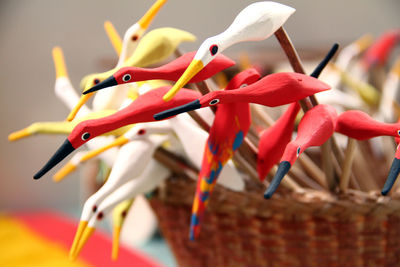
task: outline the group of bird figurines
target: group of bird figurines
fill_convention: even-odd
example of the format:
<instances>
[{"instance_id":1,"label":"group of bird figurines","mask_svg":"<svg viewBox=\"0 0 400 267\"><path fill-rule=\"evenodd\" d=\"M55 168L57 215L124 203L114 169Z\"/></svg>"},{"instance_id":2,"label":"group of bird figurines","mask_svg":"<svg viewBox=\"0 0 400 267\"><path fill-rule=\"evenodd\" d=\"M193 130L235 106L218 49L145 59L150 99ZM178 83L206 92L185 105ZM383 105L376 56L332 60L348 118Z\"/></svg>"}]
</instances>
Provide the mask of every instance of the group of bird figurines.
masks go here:
<instances>
[{"instance_id":1,"label":"group of bird figurines","mask_svg":"<svg viewBox=\"0 0 400 267\"><path fill-rule=\"evenodd\" d=\"M22 130L10 134L8 139L12 141L35 134L68 134L67 138L46 164L33 176L37 180L78 148L85 145L89 151L78 151L54 177L54 181L60 181L84 162L96 157L110 170L104 183L98 191L88 198L83 207L80 223L70 251L71 260L76 257L100 221L114 209L118 212L115 230L118 237L127 212L135 197L153 190L176 170L172 158L167 162L157 160L156 154L168 152L182 155L187 162L179 162L178 169L193 166L198 170L196 190L193 203L189 237L192 241L199 235L201 223L215 183L234 191L245 191L245 175L263 182L267 187L264 197L270 199L280 184L291 191L298 191L305 187L333 192L345 192L350 187L362 189L365 183L358 181L350 174L357 144L354 140L366 140L380 136L392 136L399 143L400 130L398 100L400 61L392 62L392 52L400 40L400 30L389 30L374 42L372 36L365 36L340 50L334 63L330 61L338 49L336 43L310 75L306 74L283 25L296 9L279 3L266 1L253 3L243 9L225 31L206 39L195 52L181 53L178 48L181 43L196 40L191 33L173 28L157 28L145 34L151 22L167 0L157 0L142 18L128 29L121 40L110 22L105 22L105 29L119 57L117 66L106 72L87 75L81 80L82 96L78 96L68 77L61 48L55 47L52 52L56 71L55 93L71 111L66 121L54 122L37 122ZM221 53L238 42L261 41L273 35L277 37L295 72L276 72L262 77L260 67L251 64L237 71L228 82L220 82L214 77L224 75L225 70L234 66L236 62ZM341 168L322 168L309 157L307 163L314 171L304 180L291 169L305 173L293 164L299 159L307 159L306 148L321 146L321 160L328 166L332 160L338 162ZM393 186L400 171L400 149L395 149L393 140L390 147L392 154L397 151L381 193L387 195ZM287 105L281 115L274 121L263 106L276 107ZM317 78L326 66L328 83L323 82ZM113 247L113 259L118 256L118 238ZM85 102L94 95L91 109ZM163 65L159 65L171 56L176 58ZM272 173L273 177L269 183L266 178ZM349 141L343 145L343 138Z\"/></svg>"}]
</instances>

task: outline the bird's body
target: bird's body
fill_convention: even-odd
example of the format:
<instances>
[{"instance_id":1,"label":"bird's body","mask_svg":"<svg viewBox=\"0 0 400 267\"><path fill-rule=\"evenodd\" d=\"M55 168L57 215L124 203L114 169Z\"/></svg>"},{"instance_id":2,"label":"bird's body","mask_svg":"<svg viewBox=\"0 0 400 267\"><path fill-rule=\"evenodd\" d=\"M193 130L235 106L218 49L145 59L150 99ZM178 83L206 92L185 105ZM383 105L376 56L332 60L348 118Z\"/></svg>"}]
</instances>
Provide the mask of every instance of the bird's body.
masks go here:
<instances>
[{"instance_id":1,"label":"bird's body","mask_svg":"<svg viewBox=\"0 0 400 267\"><path fill-rule=\"evenodd\" d=\"M300 105L297 103L292 103L285 112L276 122L276 123L267 129L261 134L258 148L257 167L257 172L258 172L260 181L263 181L274 165L279 162L285 150L286 145L290 142L294 129L294 125L296 117L300 109Z\"/></svg>"},{"instance_id":2,"label":"bird's body","mask_svg":"<svg viewBox=\"0 0 400 267\"><path fill-rule=\"evenodd\" d=\"M123 85L129 83L157 79L174 81L178 80L193 58L196 52L189 52L174 60L166 64L156 68L124 67L118 70L107 79L88 90L85 91L84 94L90 93L98 90L117 85ZM205 68L189 81L191 83L196 83L207 79L219 72L229 67L233 66L236 63L224 55L219 55Z\"/></svg>"},{"instance_id":3,"label":"bird's body","mask_svg":"<svg viewBox=\"0 0 400 267\"><path fill-rule=\"evenodd\" d=\"M351 110L343 112L339 115L337 120L336 131L349 137L359 140L364 140L373 138L379 136L391 136L396 137L400 136L400 123L383 123L375 120L367 114L361 111L357 110Z\"/></svg>"},{"instance_id":4,"label":"bird's body","mask_svg":"<svg viewBox=\"0 0 400 267\"><path fill-rule=\"evenodd\" d=\"M90 218L94 215L98 214L98 206L104 199L118 188L132 179L136 178L142 174L146 167L146 165L152 158L153 154L157 147L161 145L169 137L162 135L147 135L145 129L143 134L137 135L138 139L129 142L122 146L119 150L109 177L102 187L85 202L81 215L80 222L81 227L79 227L71 249L71 254L75 254L77 248L80 240ZM131 132L137 132L145 128L144 125L135 125L131 130Z\"/></svg>"},{"instance_id":5,"label":"bird's body","mask_svg":"<svg viewBox=\"0 0 400 267\"><path fill-rule=\"evenodd\" d=\"M292 103L316 93L330 89L330 86L322 82L315 78L305 75L297 73L286 73L282 72L269 75L254 83L245 87L232 90L213 91L192 102L187 104L184 106L164 111L154 115L155 119L160 120L180 113L205 107L219 104L241 102L259 104L272 107Z\"/></svg>"},{"instance_id":6,"label":"bird's body","mask_svg":"<svg viewBox=\"0 0 400 267\"><path fill-rule=\"evenodd\" d=\"M400 137L400 122L394 123L385 123L377 121L372 118L367 114L361 111L357 110L351 110L341 113L338 118L336 127L336 131L349 137L359 140L365 140L380 136L387 136ZM385 195L389 192L397 178L397 177L400 172L400 151L399 147L398 147L393 161L386 181L384 186L382 190L382 194Z\"/></svg>"},{"instance_id":7,"label":"bird's body","mask_svg":"<svg viewBox=\"0 0 400 267\"><path fill-rule=\"evenodd\" d=\"M296 139L290 142L286 147L275 175L264 195L265 198L270 198L277 188L284 177L301 153L311 146L319 146L326 142L334 133L337 119L336 111L333 107L326 105L317 105L308 111L303 117L299 124Z\"/></svg>"},{"instance_id":8,"label":"bird's body","mask_svg":"<svg viewBox=\"0 0 400 267\"><path fill-rule=\"evenodd\" d=\"M116 49L119 53L119 59L116 68L121 67L132 54L136 48L140 39L160 9L166 2L168 0L157 0L149 9L141 19L130 27L128 29L125 33L122 43L116 32L110 35L109 36L114 46L120 46L120 49ZM100 110L106 108L118 109L122 98L117 96L119 95L114 92L105 92L97 96L97 99L93 102L94 110ZM99 73L95 74L91 74L84 77L81 81L81 87L85 89L89 88L103 79L110 76L104 73ZM81 96L79 100L75 103L74 107L69 114L67 118L68 121L73 120L80 109L87 101L91 96ZM119 93L125 95L121 91ZM108 34L110 31L107 31Z\"/></svg>"},{"instance_id":9,"label":"bird's body","mask_svg":"<svg viewBox=\"0 0 400 267\"><path fill-rule=\"evenodd\" d=\"M240 146L249 129L251 121L249 104L245 102L237 102L235 103L223 104L219 106L216 112L214 122L210 130L209 135L204 150L202 164L198 179L195 197L192 208L192 216L190 230L190 238L192 240L198 236L200 224L204 212L215 184L224 165L232 158L234 153ZM235 76L228 85L225 90L229 90L252 84L259 79L260 75L253 69L249 69Z\"/></svg>"},{"instance_id":10,"label":"bird's body","mask_svg":"<svg viewBox=\"0 0 400 267\"><path fill-rule=\"evenodd\" d=\"M192 62L171 90L164 96L164 100L169 101L176 93L181 88L198 72L203 68L217 55L227 48L237 43L247 41L257 41L266 39L282 26L295 9L278 3L266 1L253 3L243 9L236 17L230 26L223 32L207 39L201 44Z\"/></svg>"},{"instance_id":11,"label":"bird's body","mask_svg":"<svg viewBox=\"0 0 400 267\"><path fill-rule=\"evenodd\" d=\"M387 60L389 56L392 51L400 41L400 28L395 30L390 30L386 32L375 41L369 48L363 56L362 61L364 68L367 70L376 65L383 66Z\"/></svg>"},{"instance_id":12,"label":"bird's body","mask_svg":"<svg viewBox=\"0 0 400 267\"><path fill-rule=\"evenodd\" d=\"M39 172L33 176L36 180L41 177L68 155L76 149L95 137L105 133L127 125L142 122L149 122L154 121L153 114L154 114L163 110L184 104L197 99L200 95L199 93L188 89L182 91L174 101L164 102L162 99L163 94L171 88L167 86L152 90L140 96L127 107L118 111L110 116L94 120L87 120L82 122L77 125L59 149Z\"/></svg>"}]
</instances>

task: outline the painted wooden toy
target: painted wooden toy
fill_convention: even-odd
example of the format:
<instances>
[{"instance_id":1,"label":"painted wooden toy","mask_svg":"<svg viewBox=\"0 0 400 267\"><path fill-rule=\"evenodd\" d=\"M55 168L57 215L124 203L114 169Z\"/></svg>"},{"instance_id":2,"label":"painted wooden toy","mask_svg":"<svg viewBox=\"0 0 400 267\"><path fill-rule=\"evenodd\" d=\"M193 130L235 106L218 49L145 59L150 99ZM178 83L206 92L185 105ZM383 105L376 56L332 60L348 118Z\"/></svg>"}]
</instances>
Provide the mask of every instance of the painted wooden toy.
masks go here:
<instances>
[{"instance_id":1,"label":"painted wooden toy","mask_svg":"<svg viewBox=\"0 0 400 267\"><path fill-rule=\"evenodd\" d=\"M110 21L105 21L103 25L107 35L114 49L118 56L121 54L122 48L122 41L120 36L114 26Z\"/></svg>"},{"instance_id":2,"label":"painted wooden toy","mask_svg":"<svg viewBox=\"0 0 400 267\"><path fill-rule=\"evenodd\" d=\"M248 86L234 90L213 91L183 106L178 107L155 114L154 117L157 121L184 112L215 105L228 103L241 102L253 103L273 107L290 103L295 102L306 97L322 91L329 90L330 86L312 77L303 74L295 73L286 73L282 72L268 75L264 77L260 80Z\"/></svg>"},{"instance_id":3,"label":"painted wooden toy","mask_svg":"<svg viewBox=\"0 0 400 267\"><path fill-rule=\"evenodd\" d=\"M278 163L284 152L286 146L291 140L292 135L294 130L294 125L296 117L300 109L300 105L297 103L292 103L281 117L276 121L274 125L262 132L258 148L257 163L257 170L259 177L260 181L263 181L274 165Z\"/></svg>"},{"instance_id":4,"label":"painted wooden toy","mask_svg":"<svg viewBox=\"0 0 400 267\"><path fill-rule=\"evenodd\" d=\"M157 0L150 8L142 18L136 23L131 26L125 33L123 39L123 43L121 52L119 60L116 66L122 66L125 60L132 55L141 37L147 29L152 21L159 11L162 6L168 1L166 0Z\"/></svg>"},{"instance_id":5,"label":"painted wooden toy","mask_svg":"<svg viewBox=\"0 0 400 267\"><path fill-rule=\"evenodd\" d=\"M372 67L378 65L383 66L386 62L389 56L392 51L400 41L400 28L395 30L391 30L386 32L375 41L365 53L362 58L362 62L365 69L368 70Z\"/></svg>"},{"instance_id":6,"label":"painted wooden toy","mask_svg":"<svg viewBox=\"0 0 400 267\"><path fill-rule=\"evenodd\" d=\"M339 115L337 122L336 128L336 132L341 133L349 137L359 140L364 140L369 139L380 136L387 136L400 137L400 122L396 123L385 123L377 121L372 118L367 114L361 111L355 110L350 110L343 113ZM396 154L391 166L388 177L382 190L382 194L384 195L388 194L396 179L400 171L400 155L399 148L397 148Z\"/></svg>"},{"instance_id":7,"label":"painted wooden toy","mask_svg":"<svg viewBox=\"0 0 400 267\"><path fill-rule=\"evenodd\" d=\"M392 163L390 168L389 173L386 180L381 192L383 196L384 195L387 195L390 191L396 181L397 178L400 172L400 146L398 146L396 151L395 156Z\"/></svg>"},{"instance_id":8,"label":"painted wooden toy","mask_svg":"<svg viewBox=\"0 0 400 267\"><path fill-rule=\"evenodd\" d=\"M129 59L121 66L127 66L146 67L151 65L156 64L165 60L174 53L181 43L186 42L193 42L197 39L194 35L189 32L175 28L169 27L163 27L152 30L143 37L135 51Z\"/></svg>"},{"instance_id":9,"label":"painted wooden toy","mask_svg":"<svg viewBox=\"0 0 400 267\"><path fill-rule=\"evenodd\" d=\"M99 223L105 216L109 214L114 207L119 203L125 200L133 198L140 194L149 192L155 189L159 184L163 180L170 176L170 171L162 165L154 160L151 160L149 163L145 164L145 169L142 174L122 185L103 199L97 207L97 211L88 219L87 224L78 241L76 241L78 244L75 250L72 247L70 255L71 259L75 259L79 254L84 245L92 234Z\"/></svg>"},{"instance_id":10,"label":"painted wooden toy","mask_svg":"<svg viewBox=\"0 0 400 267\"><path fill-rule=\"evenodd\" d=\"M54 90L57 97L59 99L67 106L69 110L72 110L75 105L79 100L79 97L74 88L69 78L62 49L57 46L52 49L52 55L55 69L56 73L56 80ZM87 106L83 106L80 111L81 112L77 115L78 117L89 114L91 111Z\"/></svg>"},{"instance_id":11,"label":"painted wooden toy","mask_svg":"<svg viewBox=\"0 0 400 267\"><path fill-rule=\"evenodd\" d=\"M85 202L81 216L77 232L72 246L70 255L74 255L84 229L87 225L87 223L91 216L97 212L98 204L119 187L132 179L138 177L143 172L146 167L146 163L151 159L156 148L168 139L168 137L164 135L150 135L152 129L150 124L146 126L142 124L136 124L130 131L125 134L127 140L130 139L129 135L135 135L138 139L128 142L123 146L119 150L109 177L102 187ZM161 125L157 123L156 129Z\"/></svg>"},{"instance_id":12,"label":"painted wooden toy","mask_svg":"<svg viewBox=\"0 0 400 267\"><path fill-rule=\"evenodd\" d=\"M282 156L288 143L290 142L294 127L296 116L300 109L300 105L297 103L292 103L281 117L277 120L275 124L264 131L260 137L257 159L257 170L260 181L263 181L272 168L279 160ZM310 76L317 79L323 70L332 58L338 48L335 44L322 61L319 63Z\"/></svg>"},{"instance_id":13,"label":"painted wooden toy","mask_svg":"<svg viewBox=\"0 0 400 267\"><path fill-rule=\"evenodd\" d=\"M196 52L189 52L174 60L162 66L155 68L123 67L111 76L82 93L85 94L91 93L95 91L113 86L126 84L134 82L156 79L175 81L180 77L192 60ZM207 79L219 72L234 65L234 61L223 55L218 55L208 66L203 69L188 82L192 83L196 83Z\"/></svg>"},{"instance_id":14,"label":"painted wooden toy","mask_svg":"<svg viewBox=\"0 0 400 267\"><path fill-rule=\"evenodd\" d=\"M194 58L194 59L181 77L170 91L164 97L164 101L169 101L176 93L182 87L197 73L202 69L216 56L224 50L234 44L245 41L257 41L266 39L282 26L292 13L296 10L288 6L273 2L264 1L251 4L242 10L236 17L231 25L223 32L207 39L201 44Z\"/></svg>"},{"instance_id":15,"label":"painted wooden toy","mask_svg":"<svg viewBox=\"0 0 400 267\"><path fill-rule=\"evenodd\" d=\"M319 146L326 142L331 137L335 130L337 117L336 110L332 107L328 105L323 105L321 104L314 107L305 114L299 123L297 135L296 139L287 145L279 164L278 169L273 179L264 194L264 198L269 199L276 190L282 180L301 153L311 146Z\"/></svg>"},{"instance_id":16,"label":"painted wooden toy","mask_svg":"<svg viewBox=\"0 0 400 267\"><path fill-rule=\"evenodd\" d=\"M144 67L161 62L170 57L182 42L194 41L196 38L191 33L181 30L173 28L160 28L151 31L145 35L143 37L133 54L125 61L123 65L117 67L110 71L99 74L92 75L87 81L83 89L88 89L96 84L96 82L100 82L111 75L121 67L128 66ZM106 91L98 92L93 99L93 110L110 109L117 109L125 96L126 87L125 90L121 86L117 88L111 88Z\"/></svg>"},{"instance_id":17,"label":"painted wooden toy","mask_svg":"<svg viewBox=\"0 0 400 267\"><path fill-rule=\"evenodd\" d=\"M121 47L119 59L116 68L121 67L127 59L131 56L144 32L145 32L159 10L166 2L166 0L157 0L153 5L138 22L134 24L125 32L123 40ZM73 120L82 105L87 102L90 97L91 96L81 97L74 108L71 111L67 118L68 122L69 121ZM81 82L81 87L83 80L85 83L90 82L95 82L99 81L96 76L85 76ZM119 39L117 36L116 31L105 31L108 33L113 32L109 37L112 43L118 43ZM115 109L119 107L113 107Z\"/></svg>"},{"instance_id":18,"label":"painted wooden toy","mask_svg":"<svg viewBox=\"0 0 400 267\"><path fill-rule=\"evenodd\" d=\"M350 110L339 114L336 127L336 132L338 132L352 138L359 140L364 140L373 138L379 136L391 136L396 137L400 136L400 123L383 123L375 120L364 112L357 110Z\"/></svg>"},{"instance_id":19,"label":"painted wooden toy","mask_svg":"<svg viewBox=\"0 0 400 267\"><path fill-rule=\"evenodd\" d=\"M199 175L195 196L192 208L192 212L189 237L192 241L198 236L203 215L208 204L212 192L220 173L227 161L233 157L234 152L238 149L247 133L251 123L250 108L249 103L241 102L220 104L216 112L214 122L210 129L209 136L205 145L201 169ZM225 90L230 90L247 86L255 82L260 78L260 74L254 69L248 69L238 74L230 81Z\"/></svg>"},{"instance_id":20,"label":"painted wooden toy","mask_svg":"<svg viewBox=\"0 0 400 267\"><path fill-rule=\"evenodd\" d=\"M115 206L112 212L113 225L112 232L112 248L111 257L114 261L118 259L119 250L119 246L121 235L121 231L128 213L131 208L133 203L134 203L134 199L128 199L126 200L121 202Z\"/></svg>"},{"instance_id":21,"label":"painted wooden toy","mask_svg":"<svg viewBox=\"0 0 400 267\"><path fill-rule=\"evenodd\" d=\"M152 90L140 96L127 107L118 111L110 116L94 120L89 120L79 123L60 147L40 171L37 172L34 176L35 180L41 177L76 149L96 137L105 133L126 125L142 122L149 122L154 121L153 115L158 112L190 102L199 97L200 93L188 89L182 90L181 94L177 95L176 100L167 102L163 101L161 96L171 88L168 86Z\"/></svg>"},{"instance_id":22,"label":"painted wooden toy","mask_svg":"<svg viewBox=\"0 0 400 267\"><path fill-rule=\"evenodd\" d=\"M70 122L66 121L56 122L39 122L33 123L27 127L21 130L11 133L8 137L9 141L14 141L30 136L37 134L55 134L60 135L70 134L75 127L80 123L88 120L101 118L109 116L117 112L113 110L103 110L96 112L92 112L75 120ZM121 128L105 133L105 135L120 135L127 131L131 127L127 126L122 128Z\"/></svg>"},{"instance_id":23,"label":"painted wooden toy","mask_svg":"<svg viewBox=\"0 0 400 267\"><path fill-rule=\"evenodd\" d=\"M163 125L156 127L152 127L151 133L156 134L174 133L178 138L187 158L196 168L200 169L203 157L203 153L201 153L204 149L208 135L205 131L198 127L198 126L190 116L186 114L181 114L168 120L169 126L165 125L166 121L162 121ZM114 147L120 147L128 142L137 138L135 135L129 135L129 140L125 134L113 142L98 149L85 153L81 154L77 157L74 156L69 162L54 175L53 179L59 181L76 169L79 164L97 156L107 150ZM234 166L232 161L228 161L226 167L223 169L217 182L221 185L233 191L243 191L244 187L243 179ZM153 121L152 126L156 126ZM145 130L147 126L143 126ZM196 143L192 141L196 139ZM205 108L204 111L208 111Z\"/></svg>"}]
</instances>

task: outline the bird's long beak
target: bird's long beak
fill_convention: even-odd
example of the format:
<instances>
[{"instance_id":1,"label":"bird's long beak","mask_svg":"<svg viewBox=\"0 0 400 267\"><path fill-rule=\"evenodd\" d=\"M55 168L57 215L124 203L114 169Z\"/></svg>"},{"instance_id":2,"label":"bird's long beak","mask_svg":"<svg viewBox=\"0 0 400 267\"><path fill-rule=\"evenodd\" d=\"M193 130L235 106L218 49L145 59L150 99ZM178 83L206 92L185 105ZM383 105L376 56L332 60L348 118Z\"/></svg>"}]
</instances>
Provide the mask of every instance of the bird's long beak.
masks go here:
<instances>
[{"instance_id":1,"label":"bird's long beak","mask_svg":"<svg viewBox=\"0 0 400 267\"><path fill-rule=\"evenodd\" d=\"M93 227L86 227L83 232L80 239L75 251L72 251L75 253L71 253L70 256L70 260L74 260L78 257L80 252L85 244L86 244L88 240L92 235L95 230L95 228Z\"/></svg>"},{"instance_id":2,"label":"bird's long beak","mask_svg":"<svg viewBox=\"0 0 400 267\"><path fill-rule=\"evenodd\" d=\"M172 88L163 96L163 101L168 101L172 99L176 93L192 79L200 70L204 68L204 63L200 60L195 60L194 58L190 64L182 75Z\"/></svg>"},{"instance_id":3,"label":"bird's long beak","mask_svg":"<svg viewBox=\"0 0 400 267\"><path fill-rule=\"evenodd\" d=\"M121 146L125 144L130 141L125 136L121 136L115 140L111 143L98 149L90 151L86 153L79 159L79 163L82 163L91 159L97 156L105 151L109 149L117 146ZM68 175L77 169L77 165L71 161L70 161L53 176L53 181L58 182L62 180Z\"/></svg>"},{"instance_id":4,"label":"bird's long beak","mask_svg":"<svg viewBox=\"0 0 400 267\"><path fill-rule=\"evenodd\" d=\"M166 0L157 0L146 13L138 22L138 23L142 29L147 29L149 25L156 15L161 7L168 1Z\"/></svg>"},{"instance_id":5,"label":"bird's long beak","mask_svg":"<svg viewBox=\"0 0 400 267\"><path fill-rule=\"evenodd\" d=\"M114 77L115 76L110 76L101 82L95 85L91 88L83 92L83 95L86 95L95 91L96 91L113 86L119 85Z\"/></svg>"},{"instance_id":6,"label":"bird's long beak","mask_svg":"<svg viewBox=\"0 0 400 267\"><path fill-rule=\"evenodd\" d=\"M118 33L113 25L110 21L105 21L104 24L104 28L111 43L118 56L121 54L122 46L122 41Z\"/></svg>"},{"instance_id":7,"label":"bird's long beak","mask_svg":"<svg viewBox=\"0 0 400 267\"><path fill-rule=\"evenodd\" d=\"M66 69L65 62L62 50L60 47L57 46L53 48L52 53L54 63L56 72L56 79L63 77L68 77Z\"/></svg>"},{"instance_id":8,"label":"bird's long beak","mask_svg":"<svg viewBox=\"0 0 400 267\"><path fill-rule=\"evenodd\" d=\"M78 113L80 109L88 100L93 95L91 94L87 94L85 95L81 95L81 96L78 102L73 109L72 109L67 118L67 121L71 121L75 118L77 113Z\"/></svg>"},{"instance_id":9,"label":"bird's long beak","mask_svg":"<svg viewBox=\"0 0 400 267\"><path fill-rule=\"evenodd\" d=\"M321 73L326 66L338 50L339 46L337 43L335 43L330 50L323 60L322 60L310 75L311 77L318 78Z\"/></svg>"},{"instance_id":10,"label":"bird's long beak","mask_svg":"<svg viewBox=\"0 0 400 267\"><path fill-rule=\"evenodd\" d=\"M118 259L119 249L119 242L120 238L121 228L120 226L114 226L113 228L113 232L112 249L112 254L111 256L112 260L116 260Z\"/></svg>"},{"instance_id":11,"label":"bird's long beak","mask_svg":"<svg viewBox=\"0 0 400 267\"><path fill-rule=\"evenodd\" d=\"M116 139L111 143L98 149L90 151L84 154L80 160L80 162L84 162L95 157L105 151L109 149L117 146L121 146L129 142L129 138L128 140L125 136L120 136L120 137Z\"/></svg>"},{"instance_id":12,"label":"bird's long beak","mask_svg":"<svg viewBox=\"0 0 400 267\"><path fill-rule=\"evenodd\" d=\"M76 258L76 253L78 245L83 233L86 228L88 224L88 221L80 221L74 239L69 253L69 257L71 260Z\"/></svg>"},{"instance_id":13,"label":"bird's long beak","mask_svg":"<svg viewBox=\"0 0 400 267\"><path fill-rule=\"evenodd\" d=\"M9 134L8 139L10 141L15 141L28 136L32 135L32 133L29 129L29 127Z\"/></svg>"},{"instance_id":14,"label":"bird's long beak","mask_svg":"<svg viewBox=\"0 0 400 267\"><path fill-rule=\"evenodd\" d=\"M387 178L381 192L383 196L384 195L387 195L393 186L400 172L400 159L396 158L394 158Z\"/></svg>"},{"instance_id":15,"label":"bird's long beak","mask_svg":"<svg viewBox=\"0 0 400 267\"><path fill-rule=\"evenodd\" d=\"M46 164L45 166L34 175L34 179L39 179L61 161L71 153L75 150L71 143L67 138L64 142Z\"/></svg>"},{"instance_id":16,"label":"bird's long beak","mask_svg":"<svg viewBox=\"0 0 400 267\"><path fill-rule=\"evenodd\" d=\"M264 197L266 199L270 199L278 187L284 177L288 172L291 167L291 166L290 162L286 161L283 161L279 164L278 169L274 177L266 191L265 190Z\"/></svg>"},{"instance_id":17,"label":"bird's long beak","mask_svg":"<svg viewBox=\"0 0 400 267\"><path fill-rule=\"evenodd\" d=\"M169 109L158 113L153 116L155 120L160 120L186 112L194 110L201 108L201 105L199 100L198 99L183 105Z\"/></svg>"}]
</instances>

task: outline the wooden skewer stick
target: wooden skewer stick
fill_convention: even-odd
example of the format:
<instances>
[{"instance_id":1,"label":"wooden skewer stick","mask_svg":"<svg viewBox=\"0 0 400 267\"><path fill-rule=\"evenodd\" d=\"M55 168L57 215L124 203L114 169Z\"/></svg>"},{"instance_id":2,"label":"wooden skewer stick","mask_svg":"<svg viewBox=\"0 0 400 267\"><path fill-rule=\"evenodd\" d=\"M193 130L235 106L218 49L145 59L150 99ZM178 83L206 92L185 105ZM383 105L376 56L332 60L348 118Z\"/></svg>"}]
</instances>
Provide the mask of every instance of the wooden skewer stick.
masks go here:
<instances>
[{"instance_id":1,"label":"wooden skewer stick","mask_svg":"<svg viewBox=\"0 0 400 267\"><path fill-rule=\"evenodd\" d=\"M288 58L291 65L295 72L305 74L305 72L298 55L289 37L283 27L281 27L274 33L281 46ZM330 151L332 146L331 147L330 142L326 142L326 143L322 145L322 153L324 158L329 157L323 160L326 172L326 177L328 180L328 184L331 184L334 188L334 184L332 172L333 168L332 165L328 151ZM309 97L310 102L304 99L299 102L304 112L305 112L312 108L312 106L318 105L318 101L314 95ZM335 150L339 150L338 146ZM334 157L337 157L336 152ZM335 139L332 136L331 139ZM333 142L333 146L334 144L337 142Z\"/></svg>"},{"instance_id":2,"label":"wooden skewer stick","mask_svg":"<svg viewBox=\"0 0 400 267\"><path fill-rule=\"evenodd\" d=\"M328 183L327 182L325 178L324 180L324 173L311 159L307 154L303 153L298 159L300 163L307 173L319 183L323 188L328 189L329 189Z\"/></svg>"},{"instance_id":3,"label":"wooden skewer stick","mask_svg":"<svg viewBox=\"0 0 400 267\"><path fill-rule=\"evenodd\" d=\"M251 105L251 110L254 115L258 117L257 118L267 126L269 127L271 126L275 123L274 119L269 116L262 108L260 105Z\"/></svg>"},{"instance_id":4,"label":"wooden skewer stick","mask_svg":"<svg viewBox=\"0 0 400 267\"><path fill-rule=\"evenodd\" d=\"M356 140L352 138L348 138L348 141L347 146L345 152L345 156L343 165L342 170L342 174L340 178L340 183L339 187L341 192L346 193L347 193L348 187L350 181L351 169L354 158L354 157L356 150Z\"/></svg>"},{"instance_id":5,"label":"wooden skewer stick","mask_svg":"<svg viewBox=\"0 0 400 267\"><path fill-rule=\"evenodd\" d=\"M295 164L289 171L288 173L290 177L294 177L292 179L298 182L299 182L300 185L306 186L312 189L316 190L327 191L327 189L323 187L315 181L308 176L301 168L298 168Z\"/></svg>"}]
</instances>

